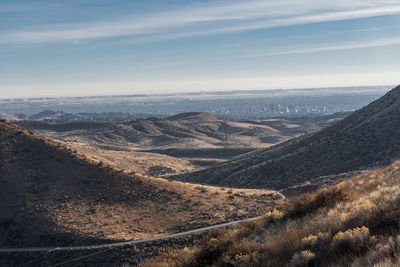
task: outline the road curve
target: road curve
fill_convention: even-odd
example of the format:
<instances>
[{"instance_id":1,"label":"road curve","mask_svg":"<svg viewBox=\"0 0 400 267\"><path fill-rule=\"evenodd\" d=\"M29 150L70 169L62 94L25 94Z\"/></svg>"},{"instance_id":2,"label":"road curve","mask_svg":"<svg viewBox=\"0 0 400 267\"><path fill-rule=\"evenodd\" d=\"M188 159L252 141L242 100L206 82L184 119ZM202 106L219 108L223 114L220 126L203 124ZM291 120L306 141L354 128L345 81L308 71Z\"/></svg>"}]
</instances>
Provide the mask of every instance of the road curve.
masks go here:
<instances>
[{"instance_id":1,"label":"road curve","mask_svg":"<svg viewBox=\"0 0 400 267\"><path fill-rule=\"evenodd\" d=\"M85 246L83 245L79 246L47 247L41 247L19 248L0 248L0 253L16 253L39 252L44 252L67 251L90 250L105 249L109 249L126 246L139 244L150 243L150 242L166 240L175 238L188 236L196 234L200 234L213 229L222 228L230 226L244 222L253 221L263 218L263 216L256 217L224 223L205 227L187 231L168 235L139 240L135 240L119 242Z\"/></svg>"}]
</instances>

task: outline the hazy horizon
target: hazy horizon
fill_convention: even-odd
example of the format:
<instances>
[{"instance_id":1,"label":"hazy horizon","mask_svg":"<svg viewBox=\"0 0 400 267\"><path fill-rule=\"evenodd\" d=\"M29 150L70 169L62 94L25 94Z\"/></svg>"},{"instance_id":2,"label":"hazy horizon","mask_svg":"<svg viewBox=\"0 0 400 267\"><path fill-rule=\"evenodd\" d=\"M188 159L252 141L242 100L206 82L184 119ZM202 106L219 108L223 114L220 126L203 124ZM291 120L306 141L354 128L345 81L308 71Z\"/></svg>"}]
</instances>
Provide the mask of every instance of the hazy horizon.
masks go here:
<instances>
[{"instance_id":1,"label":"hazy horizon","mask_svg":"<svg viewBox=\"0 0 400 267\"><path fill-rule=\"evenodd\" d=\"M100 97L98 98L106 97L128 97L137 95L150 96L148 97L154 96L173 95L177 96L180 95L185 96L183 95L200 94L198 95L207 94L232 93L233 94L250 92L248 93L254 94L258 92L262 93L282 91L281 92L311 91L315 92L327 90L333 90L338 89L342 91L347 90L371 89L388 90L398 85L377 84L377 85L332 86L316 87L272 88L263 88L253 89L249 88L227 89L192 90L169 90L168 92L164 91L153 91L149 92L145 90L138 90L130 92L120 93L112 91L103 93L95 93L91 94L87 93L65 94L58 94L52 95L48 94L42 95L20 95L13 96L1 95L0 100L17 99L35 99L48 98L52 99L63 98L73 98ZM296 96L299 93L295 93Z\"/></svg>"}]
</instances>

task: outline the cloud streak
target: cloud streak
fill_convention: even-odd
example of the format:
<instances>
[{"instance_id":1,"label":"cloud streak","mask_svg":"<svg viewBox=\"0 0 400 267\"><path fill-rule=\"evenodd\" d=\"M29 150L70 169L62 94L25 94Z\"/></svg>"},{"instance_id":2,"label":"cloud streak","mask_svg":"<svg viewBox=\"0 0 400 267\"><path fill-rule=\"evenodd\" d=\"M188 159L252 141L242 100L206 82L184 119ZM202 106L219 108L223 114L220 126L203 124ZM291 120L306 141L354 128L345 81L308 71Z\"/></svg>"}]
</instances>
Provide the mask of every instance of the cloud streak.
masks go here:
<instances>
[{"instance_id":1,"label":"cloud streak","mask_svg":"<svg viewBox=\"0 0 400 267\"><path fill-rule=\"evenodd\" d=\"M287 49L281 51L277 51L260 53L254 53L240 56L246 58L253 58L286 55L305 54L323 52L346 50L358 49L365 48L382 47L387 46L400 45L400 38L383 38L376 40L360 41L348 43L332 44L301 48Z\"/></svg>"},{"instance_id":2,"label":"cloud streak","mask_svg":"<svg viewBox=\"0 0 400 267\"><path fill-rule=\"evenodd\" d=\"M178 9L141 15L139 14L127 18L104 21L85 21L78 23L41 26L34 26L22 29L8 29L0 32L0 43L5 44L9 43L20 44L66 42L73 42L122 37L132 37L153 40L173 39L233 32L245 31L314 23L364 18L376 16L400 14L400 2L391 0L361 0L349 1L339 0L335 1L327 0L280 0L262 1L256 0L236 1L222 2L204 5L185 6Z\"/></svg>"}]
</instances>

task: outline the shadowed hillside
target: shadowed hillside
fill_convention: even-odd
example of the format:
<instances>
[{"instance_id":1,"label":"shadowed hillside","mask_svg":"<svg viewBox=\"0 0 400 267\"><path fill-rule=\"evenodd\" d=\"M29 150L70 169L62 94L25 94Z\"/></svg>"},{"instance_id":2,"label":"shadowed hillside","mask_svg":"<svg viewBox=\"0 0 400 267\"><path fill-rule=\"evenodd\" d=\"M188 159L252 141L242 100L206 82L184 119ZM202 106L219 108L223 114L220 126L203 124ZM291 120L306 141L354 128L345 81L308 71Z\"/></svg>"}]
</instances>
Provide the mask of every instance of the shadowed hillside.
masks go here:
<instances>
[{"instance_id":1,"label":"shadowed hillside","mask_svg":"<svg viewBox=\"0 0 400 267\"><path fill-rule=\"evenodd\" d=\"M59 245L69 243L92 243L101 240L121 240L142 238L170 233L259 214L282 199L280 194L268 191L256 190L234 190L194 185L129 174L111 169L102 163L89 160L80 154L66 149L66 147L41 137L6 121L0 120L0 204L2 208L0 214L0 246ZM212 204L208 199L213 199Z\"/></svg>"},{"instance_id":2,"label":"shadowed hillside","mask_svg":"<svg viewBox=\"0 0 400 267\"><path fill-rule=\"evenodd\" d=\"M261 149L214 167L185 175L179 178L189 181L239 187L251 187L281 189L300 184L322 176L333 175L358 170L380 164L384 164L400 158L400 87L397 87L379 99L349 116L343 120L314 134L303 136L277 145L268 149Z\"/></svg>"}]
</instances>

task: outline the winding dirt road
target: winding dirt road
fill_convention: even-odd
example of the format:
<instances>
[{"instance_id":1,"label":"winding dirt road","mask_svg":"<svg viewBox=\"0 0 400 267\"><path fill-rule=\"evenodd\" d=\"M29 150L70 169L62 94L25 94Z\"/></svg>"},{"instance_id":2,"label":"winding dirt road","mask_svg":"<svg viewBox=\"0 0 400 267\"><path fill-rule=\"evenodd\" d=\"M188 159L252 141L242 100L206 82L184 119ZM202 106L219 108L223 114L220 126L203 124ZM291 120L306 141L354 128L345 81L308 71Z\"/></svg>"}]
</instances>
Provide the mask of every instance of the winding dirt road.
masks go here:
<instances>
[{"instance_id":1,"label":"winding dirt road","mask_svg":"<svg viewBox=\"0 0 400 267\"><path fill-rule=\"evenodd\" d=\"M108 249L133 245L148 243L152 242L165 240L182 237L199 234L206 232L213 229L222 228L230 226L244 222L253 221L263 218L263 216L254 217L242 220L234 221L216 225L209 226L188 231L177 233L159 237L147 238L149 239L135 240L95 245L83 246L85 245L77 246L53 247L42 247L20 248L0 248L0 253L12 253L43 252L66 251L93 250L104 249Z\"/></svg>"}]
</instances>

